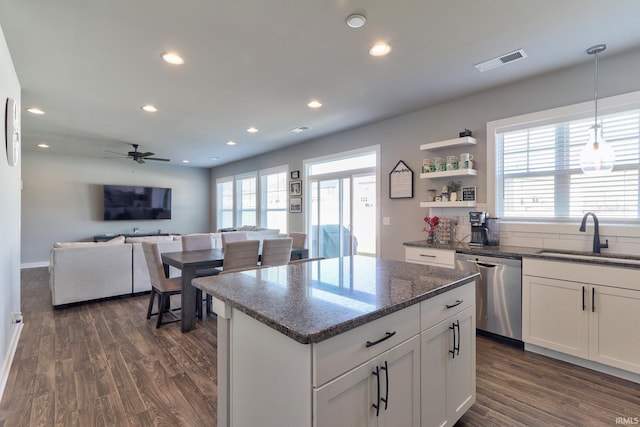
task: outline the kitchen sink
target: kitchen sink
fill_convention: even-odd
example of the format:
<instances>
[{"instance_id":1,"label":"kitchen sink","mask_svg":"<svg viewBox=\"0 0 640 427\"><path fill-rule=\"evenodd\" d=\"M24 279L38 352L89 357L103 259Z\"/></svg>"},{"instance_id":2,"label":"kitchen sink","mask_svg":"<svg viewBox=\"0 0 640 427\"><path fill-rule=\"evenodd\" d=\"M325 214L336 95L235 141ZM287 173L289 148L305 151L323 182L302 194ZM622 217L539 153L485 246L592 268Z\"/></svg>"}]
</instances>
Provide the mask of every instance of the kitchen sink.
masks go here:
<instances>
[{"instance_id":1,"label":"kitchen sink","mask_svg":"<svg viewBox=\"0 0 640 427\"><path fill-rule=\"evenodd\" d=\"M640 258L627 255L607 254L596 254L587 252L552 250L546 250L537 254L544 256L566 258L568 259L585 260L606 263L631 264L636 265L640 265Z\"/></svg>"}]
</instances>

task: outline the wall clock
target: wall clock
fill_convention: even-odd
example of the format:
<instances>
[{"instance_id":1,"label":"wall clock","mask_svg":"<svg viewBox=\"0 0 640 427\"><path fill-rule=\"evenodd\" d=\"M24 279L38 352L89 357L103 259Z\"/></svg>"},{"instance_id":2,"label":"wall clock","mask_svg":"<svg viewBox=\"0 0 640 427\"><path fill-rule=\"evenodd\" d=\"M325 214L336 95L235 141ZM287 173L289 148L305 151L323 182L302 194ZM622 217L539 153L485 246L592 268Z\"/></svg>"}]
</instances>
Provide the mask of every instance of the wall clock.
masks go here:
<instances>
[{"instance_id":1,"label":"wall clock","mask_svg":"<svg viewBox=\"0 0 640 427\"><path fill-rule=\"evenodd\" d=\"M5 141L8 164L11 166L15 166L18 162L20 151L20 128L17 108L14 100L10 98L7 98L5 108Z\"/></svg>"}]
</instances>

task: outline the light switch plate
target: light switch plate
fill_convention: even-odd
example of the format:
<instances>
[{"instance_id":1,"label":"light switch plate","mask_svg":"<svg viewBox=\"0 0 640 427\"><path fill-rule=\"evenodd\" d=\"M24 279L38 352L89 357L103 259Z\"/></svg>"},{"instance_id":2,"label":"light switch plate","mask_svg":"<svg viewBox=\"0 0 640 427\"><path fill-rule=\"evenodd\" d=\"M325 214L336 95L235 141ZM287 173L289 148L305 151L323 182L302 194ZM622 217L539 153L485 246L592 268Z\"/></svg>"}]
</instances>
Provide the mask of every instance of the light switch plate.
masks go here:
<instances>
[{"instance_id":1,"label":"light switch plate","mask_svg":"<svg viewBox=\"0 0 640 427\"><path fill-rule=\"evenodd\" d=\"M390 225L390 217L383 217L383 225Z\"/></svg>"}]
</instances>

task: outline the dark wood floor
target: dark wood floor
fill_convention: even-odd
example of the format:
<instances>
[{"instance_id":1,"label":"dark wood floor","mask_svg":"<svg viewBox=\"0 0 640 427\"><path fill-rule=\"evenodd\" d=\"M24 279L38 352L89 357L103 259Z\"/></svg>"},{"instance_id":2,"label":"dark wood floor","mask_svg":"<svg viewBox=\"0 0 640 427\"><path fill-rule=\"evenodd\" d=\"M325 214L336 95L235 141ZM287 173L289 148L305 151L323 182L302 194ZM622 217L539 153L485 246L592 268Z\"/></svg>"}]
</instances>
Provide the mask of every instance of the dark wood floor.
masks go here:
<instances>
[{"instance_id":1,"label":"dark wood floor","mask_svg":"<svg viewBox=\"0 0 640 427\"><path fill-rule=\"evenodd\" d=\"M39 268L22 271L22 306L25 324L0 407L0 426L216 426L216 321L212 318L199 321L197 330L181 334L178 323L155 330L155 321L145 319L148 295L77 306L55 311L51 307L47 269ZM640 417L640 385L629 382L517 349L482 337L477 338L477 402L456 426L616 426L616 417Z\"/></svg>"}]
</instances>

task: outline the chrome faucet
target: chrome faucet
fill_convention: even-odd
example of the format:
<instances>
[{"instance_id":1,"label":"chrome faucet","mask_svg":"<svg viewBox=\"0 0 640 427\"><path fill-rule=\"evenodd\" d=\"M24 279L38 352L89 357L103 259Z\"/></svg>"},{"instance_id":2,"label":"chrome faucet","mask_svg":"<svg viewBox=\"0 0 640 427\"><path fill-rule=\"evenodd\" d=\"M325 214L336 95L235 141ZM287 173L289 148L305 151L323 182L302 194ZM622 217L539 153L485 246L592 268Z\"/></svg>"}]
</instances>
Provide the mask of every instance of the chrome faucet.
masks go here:
<instances>
[{"instance_id":1,"label":"chrome faucet","mask_svg":"<svg viewBox=\"0 0 640 427\"><path fill-rule=\"evenodd\" d=\"M593 217L594 225L593 251L593 253L601 253L600 248L608 248L608 239L605 239L605 243L603 244L600 243L599 228L599 224L597 216L592 212L587 212L583 217L579 230L581 232L586 232L586 224L588 216L590 215Z\"/></svg>"}]
</instances>

